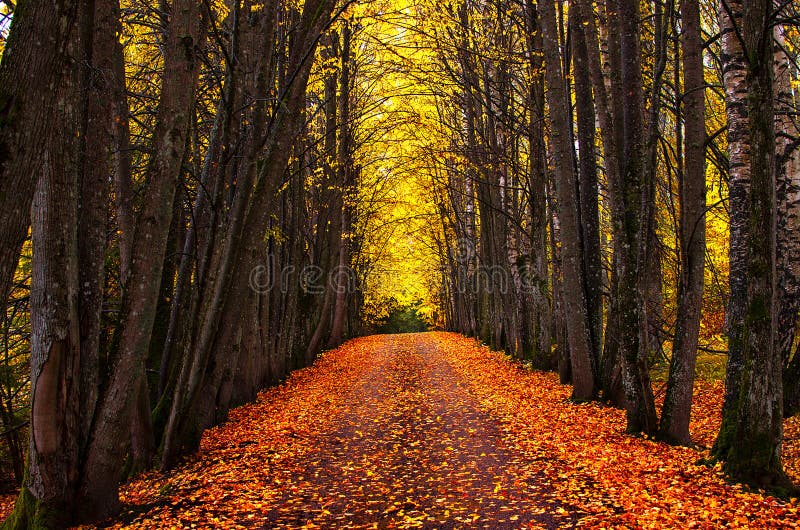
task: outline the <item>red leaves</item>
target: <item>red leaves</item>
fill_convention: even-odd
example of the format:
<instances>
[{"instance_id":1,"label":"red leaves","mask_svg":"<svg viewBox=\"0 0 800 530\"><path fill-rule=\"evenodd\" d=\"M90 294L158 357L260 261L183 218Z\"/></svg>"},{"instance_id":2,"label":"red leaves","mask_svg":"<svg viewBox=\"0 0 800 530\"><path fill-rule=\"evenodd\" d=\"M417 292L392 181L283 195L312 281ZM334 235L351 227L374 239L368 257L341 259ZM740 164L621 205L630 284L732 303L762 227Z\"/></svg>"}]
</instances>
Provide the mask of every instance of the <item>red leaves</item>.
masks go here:
<instances>
[{"instance_id":1,"label":"red leaves","mask_svg":"<svg viewBox=\"0 0 800 530\"><path fill-rule=\"evenodd\" d=\"M114 527L130 525L140 528L245 527L356 527L415 528L448 525L487 528L502 526L515 528L560 525L599 528L624 527L642 528L793 527L798 515L798 501L787 503L725 483L720 470L695 465L708 451L674 447L624 434L624 412L592 403L575 405L568 401L570 387L559 385L555 375L531 371L458 335L436 334L370 337L353 341L321 358L313 367L296 372L281 386L262 392L258 402L232 411L228 423L206 432L199 454L169 476L149 473L122 488L127 510ZM711 446L719 424L722 384L699 383L692 426L696 442ZM787 421L785 453L787 469L798 480L798 421Z\"/></svg>"},{"instance_id":2,"label":"red leaves","mask_svg":"<svg viewBox=\"0 0 800 530\"><path fill-rule=\"evenodd\" d=\"M3 521L13 511L14 505L18 495L16 494L10 494L6 495L0 495L0 521Z\"/></svg>"},{"instance_id":3,"label":"red leaves","mask_svg":"<svg viewBox=\"0 0 800 530\"><path fill-rule=\"evenodd\" d=\"M649 528L682 527L695 528L742 527L795 527L800 506L796 499L787 504L767 496L743 491L741 487L728 484L719 469L695 465L708 451L676 447L625 435L624 412L594 404L574 405L568 402L570 387L559 385L555 375L528 371L499 354L475 347L473 342L453 334L439 334L436 341L453 353L453 366L460 375L472 383L470 390L488 410L505 425L509 443L528 456L529 465L546 476L556 495L590 514L581 520L581 525L593 527L612 527L619 525ZM701 383L697 386L692 428L696 441L708 447L713 443L718 428L722 394L722 383ZM795 481L799 479L796 456L800 442L796 418L786 422L785 464Z\"/></svg>"}]
</instances>

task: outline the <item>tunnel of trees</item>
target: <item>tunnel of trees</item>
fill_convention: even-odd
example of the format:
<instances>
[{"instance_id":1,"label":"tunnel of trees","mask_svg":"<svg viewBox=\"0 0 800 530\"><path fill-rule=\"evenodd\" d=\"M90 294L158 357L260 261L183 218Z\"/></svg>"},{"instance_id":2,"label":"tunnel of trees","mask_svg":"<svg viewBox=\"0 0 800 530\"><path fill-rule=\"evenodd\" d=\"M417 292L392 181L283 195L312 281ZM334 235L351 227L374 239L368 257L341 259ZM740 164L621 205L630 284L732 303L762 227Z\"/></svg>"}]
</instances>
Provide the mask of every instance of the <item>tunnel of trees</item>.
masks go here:
<instances>
[{"instance_id":1,"label":"tunnel of trees","mask_svg":"<svg viewBox=\"0 0 800 530\"><path fill-rule=\"evenodd\" d=\"M0 371L0 454L5 482L21 489L8 528L49 527L102 519L118 511L118 484L143 469L170 469L198 448L203 430L226 420L228 411L345 340L404 319L467 334L541 370L556 370L577 402L598 400L626 410L628 431L687 445L697 355L726 360L722 427L712 453L731 477L752 485L791 489L781 466L782 419L800 411L800 355L796 333L800 295L800 109L798 4L781 0L517 0L322 0L253 2L249 0L4 0L0 73L0 296L5 304ZM663 409L657 414L650 370L659 363L669 367Z\"/></svg>"}]
</instances>

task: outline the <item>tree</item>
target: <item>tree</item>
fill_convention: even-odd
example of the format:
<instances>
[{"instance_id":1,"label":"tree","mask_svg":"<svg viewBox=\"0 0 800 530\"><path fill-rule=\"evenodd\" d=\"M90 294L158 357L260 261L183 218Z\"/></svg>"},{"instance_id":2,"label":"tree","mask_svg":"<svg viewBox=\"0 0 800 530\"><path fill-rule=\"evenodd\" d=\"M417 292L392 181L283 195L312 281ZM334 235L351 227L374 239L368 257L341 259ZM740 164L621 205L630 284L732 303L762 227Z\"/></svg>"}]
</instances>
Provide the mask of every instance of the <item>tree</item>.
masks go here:
<instances>
[{"instance_id":1,"label":"tree","mask_svg":"<svg viewBox=\"0 0 800 530\"><path fill-rule=\"evenodd\" d=\"M580 21L577 8L570 11L570 26L573 35L572 50L572 59L574 66L574 85L579 159L578 168L578 199L580 214L581 236L583 260L583 289L587 307L596 385L600 388L599 370L602 345L602 316L603 312L601 260L600 251L600 226L598 202L599 197L598 182L598 170L595 147L595 130L596 116L589 73L589 63L587 42L584 28Z\"/></svg>"},{"instance_id":2,"label":"tree","mask_svg":"<svg viewBox=\"0 0 800 530\"><path fill-rule=\"evenodd\" d=\"M109 377L99 402L95 426L83 471L82 508L88 518L100 519L118 510L118 484L128 444L119 444L120 437L128 431L134 409L138 381L143 375L145 357L149 347L169 230L173 213L173 204L185 149L199 65L197 54L203 40L199 9L196 2L176 0L171 7L164 59L165 68L154 141L155 152L149 167L150 178L143 201L143 208L136 224L129 278L126 285L119 339L119 349L112 360Z\"/></svg>"},{"instance_id":3,"label":"tree","mask_svg":"<svg viewBox=\"0 0 800 530\"><path fill-rule=\"evenodd\" d=\"M15 7L0 66L0 179L0 272L0 299L6 302L22 245L26 239L30 223L30 210L38 175L42 172L42 159L39 155L38 145L57 115L56 108L52 103L57 97L56 90L61 80L69 71L70 53L78 53L76 46L78 27L78 4L74 0L60 3L44 2L22 2Z\"/></svg>"},{"instance_id":4,"label":"tree","mask_svg":"<svg viewBox=\"0 0 800 530\"><path fill-rule=\"evenodd\" d=\"M623 213L616 226L622 239L617 288L619 319L619 340L623 369L623 381L626 399L627 430L634 433L642 432L653 434L657 428L657 419L647 365L648 345L648 333L645 304L647 299L649 243L651 239L653 216L652 176L649 171L647 147L645 141L644 102L640 38L640 14L638 0L618 0L618 11L620 58L619 78L624 89L626 98L620 125L622 141L621 187L617 194L621 197Z\"/></svg>"},{"instance_id":5,"label":"tree","mask_svg":"<svg viewBox=\"0 0 800 530\"><path fill-rule=\"evenodd\" d=\"M351 32L349 23L345 21L342 31L341 59L339 89L339 137L336 166L339 176L337 180L343 185L343 199L337 261L332 282L335 286L335 299L330 334L327 344L329 348L339 347L344 340L349 290L349 278L350 250L349 239L351 220L351 214L348 201L352 202L353 172L351 156L350 106Z\"/></svg>"},{"instance_id":6,"label":"tree","mask_svg":"<svg viewBox=\"0 0 800 530\"><path fill-rule=\"evenodd\" d=\"M562 265L564 272L564 299L566 307L567 336L572 367L573 400L589 400L595 398L597 391L594 382L596 368L591 360L597 356L593 353L588 313L583 286L583 262L577 202L574 193L576 186L573 157L575 152L570 144L568 103L563 78L556 26L555 8L550 2L539 5L540 10L547 84L547 100L549 108L559 207L559 217L561 225Z\"/></svg>"},{"instance_id":7,"label":"tree","mask_svg":"<svg viewBox=\"0 0 800 530\"><path fill-rule=\"evenodd\" d=\"M246 315L257 315L261 301L250 282L264 248L264 236L270 229L272 205L291 157L294 139L301 127L307 86L313 58L320 35L329 22L335 3L329 0L310 0L304 4L294 36L287 49L286 74L278 85L278 102L268 120L266 102L261 102L256 108L246 153L241 162L242 177L233 200L223 238L219 243L214 281L207 290L201 306L204 311L195 317L199 324L189 355L182 361L162 445L161 468L168 469L175 465L180 454L197 449L203 431L217 408L225 410L230 406L231 394L226 394L224 402L218 402L224 373L229 370L235 372L228 377L254 381L256 386L242 382L245 396L252 400L263 380L265 367L259 342L243 347L238 330ZM272 64L266 60L258 82L265 91L272 72ZM254 374L248 373L247 366L239 359L247 359L248 354L259 360ZM205 400L203 410L197 407L202 394L213 396L214 400ZM264 38L269 38L268 27ZM257 330L247 329L255 334Z\"/></svg>"},{"instance_id":8,"label":"tree","mask_svg":"<svg viewBox=\"0 0 800 530\"><path fill-rule=\"evenodd\" d=\"M33 268L31 286L31 435L25 479L13 512L4 526L13 529L66 526L70 521L79 478L82 416L88 411L81 410L81 359L82 341L79 316L78 209L79 169L77 136L60 134L62 130L79 130L80 117L81 33L73 30L55 51L55 57L38 58L45 61L53 60L52 66L64 69L58 89L54 92L52 105L60 111L58 117L52 116L48 128L36 131L45 135L38 138L41 159L32 211ZM71 28L79 14L77 3L63 4L64 11L49 14L22 11L20 21L24 30L28 15L51 16ZM15 124L24 134L26 122ZM57 31L53 36L56 41L63 35Z\"/></svg>"},{"instance_id":9,"label":"tree","mask_svg":"<svg viewBox=\"0 0 800 530\"><path fill-rule=\"evenodd\" d=\"M528 60L530 72L528 140L529 148L529 214L531 225L529 230L531 241L530 250L532 263L528 278L529 284L532 289L532 337L533 359L535 366L546 369L552 367L551 336L551 311L548 296L547 231L548 220L547 207L547 183L548 179L546 146L545 141L545 106L542 46L542 37L539 25L539 15L533 1L527 0L525 4Z\"/></svg>"},{"instance_id":10,"label":"tree","mask_svg":"<svg viewBox=\"0 0 800 530\"><path fill-rule=\"evenodd\" d=\"M706 139L704 109L705 103L703 65L703 45L701 32L699 2L692 0L684 0L681 5L683 70L684 76L683 92L685 133L684 140L684 172L679 183L680 203L680 250L681 264L678 288L678 309L669 378L658 434L668 441L687 445L691 443L689 427L703 293L705 253L705 188L705 143Z\"/></svg>"},{"instance_id":11,"label":"tree","mask_svg":"<svg viewBox=\"0 0 800 530\"><path fill-rule=\"evenodd\" d=\"M611 273L611 294L602 350L598 369L602 399L618 406L625 406L624 391L622 387L622 364L619 358L619 315L617 289L620 268L618 262L623 254L621 230L623 211L621 191L621 94L618 80L619 64L618 39L615 32L607 32L608 61L610 76L606 78L600 52L601 42L593 6L588 2L580 0L575 4L578 22L584 29L588 61L588 72L591 80L597 119L603 146L603 168L609 197L612 225L613 266ZM616 14L611 9L607 17L609 23L616 21Z\"/></svg>"},{"instance_id":12,"label":"tree","mask_svg":"<svg viewBox=\"0 0 800 530\"><path fill-rule=\"evenodd\" d=\"M776 155L776 243L777 290L776 297L776 347L780 352L784 365L783 375L784 387L784 416L789 417L800 411L800 355L792 351L796 334L798 314L800 307L800 129L794 116L795 108L791 86L790 59L786 50L785 26L776 25L774 29L774 72Z\"/></svg>"},{"instance_id":13,"label":"tree","mask_svg":"<svg viewBox=\"0 0 800 530\"><path fill-rule=\"evenodd\" d=\"M725 82L731 164L731 248L730 357L726 377L726 392L720 432L711 455L723 461L724 469L735 479L760 487L782 488L790 485L782 470L781 455L782 433L782 359L773 339L775 335L775 153L772 34L771 26L773 2L760 0L745 5L737 1L723 2L720 7L720 21L726 65Z\"/></svg>"}]
</instances>

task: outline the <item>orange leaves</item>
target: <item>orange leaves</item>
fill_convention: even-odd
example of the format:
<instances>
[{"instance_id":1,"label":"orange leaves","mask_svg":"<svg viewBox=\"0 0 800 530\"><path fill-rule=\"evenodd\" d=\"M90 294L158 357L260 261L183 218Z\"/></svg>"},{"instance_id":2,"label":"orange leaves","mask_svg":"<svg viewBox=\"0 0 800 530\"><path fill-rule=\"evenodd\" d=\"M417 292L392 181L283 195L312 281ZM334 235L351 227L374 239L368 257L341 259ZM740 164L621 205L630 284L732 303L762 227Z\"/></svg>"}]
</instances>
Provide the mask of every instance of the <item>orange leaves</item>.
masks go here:
<instances>
[{"instance_id":1,"label":"orange leaves","mask_svg":"<svg viewBox=\"0 0 800 530\"><path fill-rule=\"evenodd\" d=\"M324 435L334 417L345 401L347 389L360 379L368 365L365 360L377 341L373 338L363 338L348 343L334 354L326 353L312 367L294 372L284 383L261 393L257 403L231 410L228 422L204 433L199 453L171 474L147 473L122 488L121 497L127 507L114 527L134 526L138 528L202 528L262 526L268 513L283 493L303 495L311 487L307 478L296 474L297 462L301 455L313 453L319 438Z\"/></svg>"},{"instance_id":2,"label":"orange leaves","mask_svg":"<svg viewBox=\"0 0 800 530\"><path fill-rule=\"evenodd\" d=\"M313 367L296 372L281 386L262 392L258 402L232 411L229 422L205 433L199 454L169 476L149 472L123 488L126 510L112 526L146 528L218 528L272 527L291 528L497 528L579 527L594 528L787 528L797 524L799 502L788 503L726 483L720 469L695 464L708 450L675 447L625 434L624 412L592 403L575 405L568 401L570 388L559 384L555 375L531 371L456 334L432 333L361 338L325 355ZM702 383L696 389L692 429L697 443L711 446L718 427L722 385ZM787 422L786 467L797 480L800 430L795 420Z\"/></svg>"},{"instance_id":3,"label":"orange leaves","mask_svg":"<svg viewBox=\"0 0 800 530\"><path fill-rule=\"evenodd\" d=\"M0 495L0 521L3 521L13 510L14 506L17 496L16 494L11 494L7 495Z\"/></svg>"},{"instance_id":4,"label":"orange leaves","mask_svg":"<svg viewBox=\"0 0 800 530\"><path fill-rule=\"evenodd\" d=\"M600 528L623 526L642 528L717 528L721 526L760 528L795 527L800 507L796 500L787 503L726 483L719 467L712 469L695 464L708 451L676 447L624 435L624 412L594 404L573 405L567 401L570 388L559 384L555 375L528 371L498 353L475 347L474 342L453 334L439 334L436 338L441 347L453 353L450 358L455 371L465 380L471 382L470 391L488 411L504 425L504 441L527 456L529 472L545 475L555 495L588 514L579 521L581 526ZM712 445L719 425L722 383L701 383L696 387L692 431L696 441L703 446ZM796 480L800 479L797 469L797 449L800 445L796 420L788 420L786 431L786 467Z\"/></svg>"}]
</instances>

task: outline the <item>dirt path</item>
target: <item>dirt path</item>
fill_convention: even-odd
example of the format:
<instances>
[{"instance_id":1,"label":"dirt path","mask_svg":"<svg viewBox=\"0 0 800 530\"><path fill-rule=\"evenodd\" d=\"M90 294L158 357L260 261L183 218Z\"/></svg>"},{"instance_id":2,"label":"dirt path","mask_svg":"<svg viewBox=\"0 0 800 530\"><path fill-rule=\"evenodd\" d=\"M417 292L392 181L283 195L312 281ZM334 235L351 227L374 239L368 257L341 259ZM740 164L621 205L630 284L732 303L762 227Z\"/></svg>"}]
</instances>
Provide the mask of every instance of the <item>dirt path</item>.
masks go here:
<instances>
[{"instance_id":1,"label":"dirt path","mask_svg":"<svg viewBox=\"0 0 800 530\"><path fill-rule=\"evenodd\" d=\"M200 451L167 475L152 471L123 486L120 494L125 507L120 516L101 525L114 528L534 528L799 528L800 500L784 501L728 483L719 467L711 469L699 463L708 451L672 446L625 434L625 412L593 403L577 405L569 401L570 387L559 384L556 375L530 370L457 334L432 332L427 334L361 337L323 355L310 367L293 372L284 384L262 391L257 402L232 410L228 422L204 433ZM719 427L721 387L697 386L692 429L698 440L711 440ZM799 423L789 421L786 432L786 469L798 470Z\"/></svg>"},{"instance_id":2,"label":"dirt path","mask_svg":"<svg viewBox=\"0 0 800 530\"><path fill-rule=\"evenodd\" d=\"M557 527L575 520L574 511L565 506L550 504L538 489L537 477L525 476L516 464L521 457L505 446L497 423L478 407L448 363L446 353L424 334L386 336L371 353L370 368L356 385L348 391L345 410L336 418L334 430L318 440L317 450L287 464L305 485L301 490L284 492L267 515L268 526L300 526L310 523L326 528L351 525L382 528L395 527L453 528L466 526L477 528Z\"/></svg>"}]
</instances>

